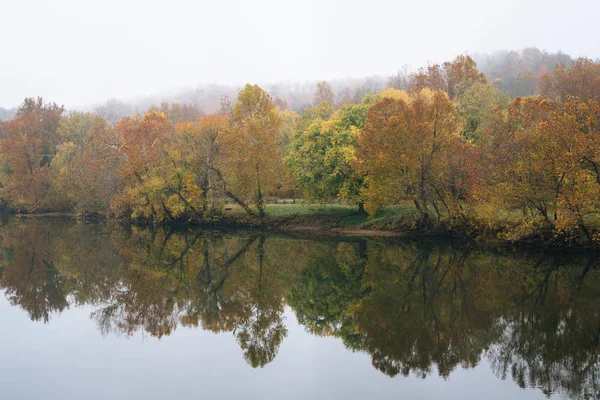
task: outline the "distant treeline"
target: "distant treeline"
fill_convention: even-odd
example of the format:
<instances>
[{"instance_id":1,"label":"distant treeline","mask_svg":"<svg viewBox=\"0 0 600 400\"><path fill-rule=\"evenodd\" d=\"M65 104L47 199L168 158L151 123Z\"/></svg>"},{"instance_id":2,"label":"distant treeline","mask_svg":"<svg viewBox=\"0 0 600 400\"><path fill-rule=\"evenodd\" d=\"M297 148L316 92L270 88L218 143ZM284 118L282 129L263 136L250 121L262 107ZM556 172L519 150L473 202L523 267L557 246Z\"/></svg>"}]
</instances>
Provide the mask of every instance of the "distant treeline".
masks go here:
<instances>
[{"instance_id":1,"label":"distant treeline","mask_svg":"<svg viewBox=\"0 0 600 400\"><path fill-rule=\"evenodd\" d=\"M536 93L537 78L540 73L552 73L555 67L562 63L566 68L574 61L570 56L561 52L551 53L532 47L518 51L498 51L490 54L476 53L471 56L478 68L485 76L486 80L511 97L532 95ZM145 112L158 104L186 104L193 107L203 114L211 114L220 112L222 99L233 99L243 87L214 84L210 84L170 94L141 97L129 101L110 99L100 106L94 108L94 112L103 116L113 123L117 123L120 118ZM409 66L405 65L393 76L372 76L364 78L351 78L330 80L328 82L335 94L334 103L338 106L345 103L358 103L368 94L373 94L390 87L407 91L411 81L418 72L411 72ZM263 86L265 90L269 93L278 107L301 113L304 109L312 106L314 88L317 82L280 82ZM17 107L8 109L0 107L0 121L10 119L17 112Z\"/></svg>"},{"instance_id":2,"label":"distant treeline","mask_svg":"<svg viewBox=\"0 0 600 400\"><path fill-rule=\"evenodd\" d=\"M549 53L533 47L519 51L500 51L489 54L476 53L472 57L479 69L486 77L487 81L511 97L532 95L536 93L537 78L539 74L545 72L552 73L555 67L560 64L569 67L573 60L570 56L560 52ZM130 101L109 100L94 111L112 120L142 112L162 102L194 105L201 113L212 114L220 111L222 97L234 98L242 87L236 87L214 84L202 86L194 90L186 90L167 96L151 96ZM411 72L409 66L405 65L393 76L372 76L360 79L335 79L328 82L335 94L334 103L338 106L345 103L359 103L366 95L376 93L387 88L407 90L411 81L418 72ZM296 83L280 82L275 84L264 85L264 89L269 93L280 108L302 113L304 109L312 106L314 88L317 82Z\"/></svg>"},{"instance_id":3,"label":"distant treeline","mask_svg":"<svg viewBox=\"0 0 600 400\"><path fill-rule=\"evenodd\" d=\"M7 120L11 119L13 117L17 110L16 108L7 109L0 107L0 121Z\"/></svg>"},{"instance_id":4,"label":"distant treeline","mask_svg":"<svg viewBox=\"0 0 600 400\"><path fill-rule=\"evenodd\" d=\"M312 105L297 114L258 86L246 85L235 98L220 98L220 112L207 115L193 105L163 104L143 114L122 118L114 123L94 113L65 112L63 107L36 99L26 99L12 120L0 124L0 197L8 209L31 211L67 210L109 212L120 217L151 222L182 220L195 222L219 220L225 201L237 203L251 216L263 217L267 196L299 198L320 203L338 199L352 201L373 216L384 206L411 202L418 215L413 223L423 227L440 226L476 234L489 231L511 241L544 234L593 243L599 242L597 218L600 206L600 64L584 58L547 69L541 56L535 80L535 95L512 98L480 72L472 58L462 55L448 62L428 66L411 75L394 77L386 89L366 95L359 101L340 101L330 83L320 81L313 90Z\"/></svg>"},{"instance_id":5,"label":"distant treeline","mask_svg":"<svg viewBox=\"0 0 600 400\"><path fill-rule=\"evenodd\" d=\"M512 51L500 51L489 54L474 54L472 57L477 64L478 69L485 75L488 81L492 83L501 90L512 97L521 96L528 96L536 93L537 83L537 79L540 74L548 73L552 73L556 66L561 65L568 68L574 60L570 56L561 52L553 53L549 53L532 47L524 49L520 52Z\"/></svg>"},{"instance_id":6,"label":"distant treeline","mask_svg":"<svg viewBox=\"0 0 600 400\"><path fill-rule=\"evenodd\" d=\"M489 54L475 53L472 57L479 69L486 77L486 80L511 97L532 95L536 93L537 78L540 73L552 73L555 67L560 64L569 67L573 60L570 56L560 52L550 53L531 47L518 52L514 51L500 51ZM131 116L144 112L158 104L165 103L175 103L192 105L203 114L211 114L219 112L223 98L234 98L242 87L212 84L199 86L195 89L185 90L167 95L158 95L142 97L127 101L111 99L93 110L115 124L123 116ZM368 94L373 94L390 87L407 91L411 80L418 72L412 72L407 64L392 76L372 76L364 78L355 78L337 79L328 81L335 94L334 103L338 106L345 103L358 103ZM280 82L273 84L265 85L264 89L270 94L278 107L301 113L304 109L312 106L314 88L317 82L294 83ZM16 108L4 109L0 107L0 120L8 120L16 112Z\"/></svg>"}]
</instances>

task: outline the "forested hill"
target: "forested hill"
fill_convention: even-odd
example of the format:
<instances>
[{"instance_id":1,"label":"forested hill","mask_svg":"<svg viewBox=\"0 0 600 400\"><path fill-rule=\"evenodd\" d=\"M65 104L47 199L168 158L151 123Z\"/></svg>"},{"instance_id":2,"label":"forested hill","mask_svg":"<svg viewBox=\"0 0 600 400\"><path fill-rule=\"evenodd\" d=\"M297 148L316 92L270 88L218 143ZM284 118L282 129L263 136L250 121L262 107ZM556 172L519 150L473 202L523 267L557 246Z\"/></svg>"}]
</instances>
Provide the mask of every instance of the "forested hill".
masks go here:
<instances>
[{"instance_id":1,"label":"forested hill","mask_svg":"<svg viewBox=\"0 0 600 400\"><path fill-rule=\"evenodd\" d=\"M557 64L564 64L567 68L572 62L574 58L561 52L551 53L532 47L517 51L499 51L488 54L478 53L472 55L478 69L486 76L487 80L511 97L530 95L536 92L537 75L544 72L552 73ZM231 86L210 84L166 94L159 94L128 100L110 99L103 104L92 108L99 114L114 122L122 117L144 112L152 107L166 102L192 105L201 112L207 114L218 112L221 108L222 99L234 99L242 86ZM349 103L359 103L367 93L376 93L386 88L408 89L411 81L420 70L405 66L399 66L398 72L391 76L373 76L362 78L337 79L328 81L335 95L335 100L338 104ZM314 88L318 82L279 82L261 85L273 98L280 108L299 112L312 105ZM17 109L0 109L0 120L9 120ZM421 70L426 70L429 66L423 66Z\"/></svg>"},{"instance_id":2,"label":"forested hill","mask_svg":"<svg viewBox=\"0 0 600 400\"><path fill-rule=\"evenodd\" d=\"M15 108L8 109L0 107L0 121L7 120L11 119L16 112L18 110Z\"/></svg>"},{"instance_id":3,"label":"forested hill","mask_svg":"<svg viewBox=\"0 0 600 400\"><path fill-rule=\"evenodd\" d=\"M569 67L573 61L572 57L559 51L555 53L550 53L531 47L518 52L514 51L499 51L489 54L477 54L471 55L477 65L478 70L486 76L487 80L512 97L530 95L535 93L538 76L546 72L551 73L557 65L562 64L566 67Z\"/></svg>"},{"instance_id":4,"label":"forested hill","mask_svg":"<svg viewBox=\"0 0 600 400\"><path fill-rule=\"evenodd\" d=\"M524 96L535 94L538 76L546 72L552 73L555 67L560 64L569 67L574 58L559 51L555 53L546 52L531 46L520 51L498 51L491 53L476 53L470 56L476 62L478 70L483 73L488 81L511 97ZM90 107L97 113L114 122L122 117L142 113L163 103L175 103L193 105L200 113L209 114L220 112L223 100L234 99L244 85L234 86L211 84L173 92L129 99L110 99L101 105ZM361 78L351 78L328 80L335 95L336 104L358 103L369 93L376 93L387 88L407 90L417 74L435 66L431 64L412 71L409 65L400 66L396 74L389 76L372 76ZM280 108L298 112L312 105L314 88L318 82L279 82L260 85L269 93ZM0 121L11 119L17 108L0 108Z\"/></svg>"}]
</instances>

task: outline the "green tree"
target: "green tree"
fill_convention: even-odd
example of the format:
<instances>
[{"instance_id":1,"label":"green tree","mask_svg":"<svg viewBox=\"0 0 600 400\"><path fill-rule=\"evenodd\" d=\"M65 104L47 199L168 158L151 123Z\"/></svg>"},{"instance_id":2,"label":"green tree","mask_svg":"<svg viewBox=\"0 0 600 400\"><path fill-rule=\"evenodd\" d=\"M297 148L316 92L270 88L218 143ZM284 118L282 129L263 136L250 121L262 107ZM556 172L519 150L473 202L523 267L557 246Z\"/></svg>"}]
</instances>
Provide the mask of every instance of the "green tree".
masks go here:
<instances>
[{"instance_id":1,"label":"green tree","mask_svg":"<svg viewBox=\"0 0 600 400\"><path fill-rule=\"evenodd\" d=\"M498 108L506 110L510 101L509 97L501 92L493 85L479 82L475 82L456 97L457 109L465 122L463 132L463 136L467 139L477 142L484 132L492 127L494 120L494 115Z\"/></svg>"},{"instance_id":2,"label":"green tree","mask_svg":"<svg viewBox=\"0 0 600 400\"><path fill-rule=\"evenodd\" d=\"M300 128L295 133L290 146L290 150L286 158L286 162L299 185L303 190L307 199L320 202L325 202L334 198L349 200L359 204L360 210L363 211L360 193L363 186L363 176L354 168L355 151L360 133L366 121L366 115L368 107L366 104L352 105L347 104L342 106L329 120L316 119L305 129Z\"/></svg>"}]
</instances>

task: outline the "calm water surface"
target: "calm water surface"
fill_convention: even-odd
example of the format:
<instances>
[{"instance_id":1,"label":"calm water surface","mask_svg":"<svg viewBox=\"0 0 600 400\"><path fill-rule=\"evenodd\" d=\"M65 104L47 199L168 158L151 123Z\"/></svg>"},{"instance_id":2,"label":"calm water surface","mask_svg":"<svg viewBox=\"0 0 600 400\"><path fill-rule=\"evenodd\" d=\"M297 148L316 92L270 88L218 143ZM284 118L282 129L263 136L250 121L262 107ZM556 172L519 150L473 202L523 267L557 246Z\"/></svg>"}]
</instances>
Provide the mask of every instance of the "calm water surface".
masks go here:
<instances>
[{"instance_id":1,"label":"calm water surface","mask_svg":"<svg viewBox=\"0 0 600 400\"><path fill-rule=\"evenodd\" d=\"M600 398L600 263L595 255L562 256L539 253L524 254L461 248L441 243L355 238L314 240L261 235L254 233L129 229L110 224L90 225L60 220L14 220L0 226L0 396L4 399L390 399L542 399L549 398L592 399Z\"/></svg>"}]
</instances>

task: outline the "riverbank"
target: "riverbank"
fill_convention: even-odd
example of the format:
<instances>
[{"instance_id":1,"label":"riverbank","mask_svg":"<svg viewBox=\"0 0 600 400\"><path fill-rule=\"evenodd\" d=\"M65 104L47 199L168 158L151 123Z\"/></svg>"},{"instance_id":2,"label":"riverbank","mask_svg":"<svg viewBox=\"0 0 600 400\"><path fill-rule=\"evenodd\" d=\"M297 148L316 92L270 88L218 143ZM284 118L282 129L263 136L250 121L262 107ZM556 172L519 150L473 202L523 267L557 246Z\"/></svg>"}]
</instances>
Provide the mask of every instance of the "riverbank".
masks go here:
<instances>
[{"instance_id":1,"label":"riverbank","mask_svg":"<svg viewBox=\"0 0 600 400\"><path fill-rule=\"evenodd\" d=\"M359 213L356 207L336 204L320 205L290 204L269 204L265 210L265 216L261 218L249 215L240 207L228 207L224 215L217 217L213 221L200 224L190 224L182 221L161 223L161 225L194 226L202 226L219 229L250 229L291 234L302 236L311 235L420 238L439 239L451 239L485 246L504 247L514 247L557 250L568 249L584 250L589 249L598 250L598 242L587 240L581 235L560 236L550 229L541 227L528 233L518 232L520 228L513 220L490 226L476 223L452 224L443 221L425 225L421 224L415 208L407 204L387 207L372 217ZM92 224L104 218L101 214L89 213L82 215L61 212L57 213L13 214L21 218L59 218L64 217L75 218ZM118 220L122 223L134 225L154 225L148 221Z\"/></svg>"},{"instance_id":2,"label":"riverbank","mask_svg":"<svg viewBox=\"0 0 600 400\"><path fill-rule=\"evenodd\" d=\"M387 207L374 217L359 213L357 207L337 204L321 205L273 204L267 206L264 218L259 218L251 216L234 207L213 224L220 226L258 228L267 230L294 233L313 233L358 236L405 236L412 230L411 226L416 220L416 215L412 207L405 205Z\"/></svg>"},{"instance_id":3,"label":"riverbank","mask_svg":"<svg viewBox=\"0 0 600 400\"><path fill-rule=\"evenodd\" d=\"M560 235L545 227L537 226L528 232L517 219L507 219L491 224L486 224L479 221L465 221L461 223L445 221L433 221L429 224L422 224L416 209L412 205L408 204L385 207L372 217L359 213L357 207L336 204L320 205L290 204L269 204L265 210L265 216L261 218L249 215L239 207L232 206L224 215L212 222L202 225L220 229L256 229L276 233L291 234L297 236L335 236L396 237L412 239L451 240L465 244L498 248L517 248L539 250L598 250L599 246L597 242L587 240L582 234L576 235L572 232L568 235Z\"/></svg>"}]
</instances>

